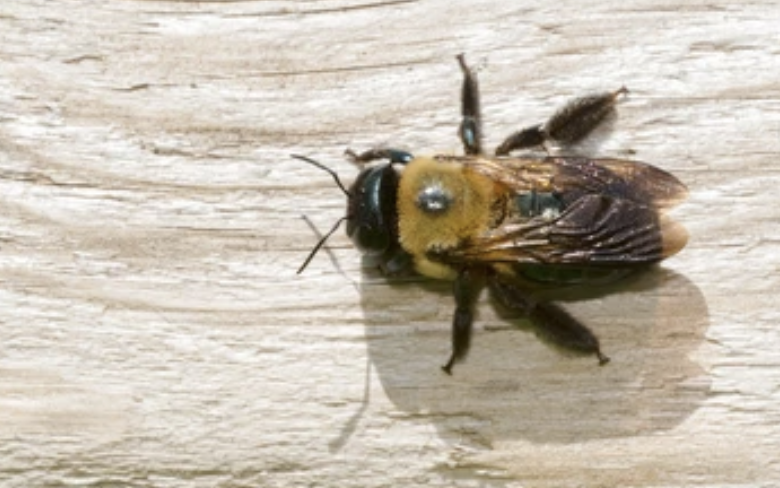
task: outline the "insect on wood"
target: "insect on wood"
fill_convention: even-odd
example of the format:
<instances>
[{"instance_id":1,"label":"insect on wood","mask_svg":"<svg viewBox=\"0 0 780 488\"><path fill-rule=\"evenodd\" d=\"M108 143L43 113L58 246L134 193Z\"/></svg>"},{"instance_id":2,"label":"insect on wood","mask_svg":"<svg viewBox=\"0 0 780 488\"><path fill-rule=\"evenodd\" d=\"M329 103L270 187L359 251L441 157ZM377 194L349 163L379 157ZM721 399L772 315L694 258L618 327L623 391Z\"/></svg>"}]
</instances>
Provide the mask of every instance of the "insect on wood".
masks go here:
<instances>
[{"instance_id":1,"label":"insect on wood","mask_svg":"<svg viewBox=\"0 0 780 488\"><path fill-rule=\"evenodd\" d=\"M546 122L527 127L508 136L491 156L484 153L479 89L476 76L460 54L457 58L463 74L459 135L466 155L415 156L403 150L390 148L372 149L360 154L347 150L348 157L363 168L354 183L347 189L331 169L305 156L293 156L329 172L347 197L347 214L319 241L298 271L302 272L329 236L346 220L348 235L361 252L377 258L383 271L389 276L413 272L435 279L452 280L455 308L452 326L452 352L442 369L450 375L455 364L465 359L470 347L475 304L481 291L486 287L498 303L528 318L540 334L567 349L596 356L601 364L608 362L594 333L554 302L540 299L540 291L613 281L679 252L687 242L686 230L664 214L687 196L687 188L674 176L649 164L621 159L572 157L517 157L512 152L543 147L551 143L567 148L583 140L615 112L615 105L627 88L570 100ZM369 164L380 159L384 164Z\"/></svg>"}]
</instances>

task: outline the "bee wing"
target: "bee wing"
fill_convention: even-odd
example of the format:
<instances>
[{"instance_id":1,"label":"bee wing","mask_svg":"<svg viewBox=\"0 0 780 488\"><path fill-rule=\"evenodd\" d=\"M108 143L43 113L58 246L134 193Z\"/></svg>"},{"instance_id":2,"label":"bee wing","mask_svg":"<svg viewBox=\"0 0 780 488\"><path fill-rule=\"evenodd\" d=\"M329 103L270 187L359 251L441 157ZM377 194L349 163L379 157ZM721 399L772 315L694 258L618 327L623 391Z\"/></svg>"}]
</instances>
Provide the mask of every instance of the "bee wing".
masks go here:
<instances>
[{"instance_id":1,"label":"bee wing","mask_svg":"<svg viewBox=\"0 0 780 488\"><path fill-rule=\"evenodd\" d=\"M674 176L658 168L641 162L617 159L599 159L555 157L540 159L504 158L480 158L468 163L468 167L503 184L514 192L519 193L531 190L556 193L562 196L566 204L572 203L583 196L592 194L609 196L618 199L631 201L661 210L670 209L685 199L688 193L687 188Z\"/></svg>"},{"instance_id":2,"label":"bee wing","mask_svg":"<svg viewBox=\"0 0 780 488\"><path fill-rule=\"evenodd\" d=\"M671 174L654 166L639 162L619 159L599 159L595 160L558 158L555 164L559 167L559 175L556 179L556 185L564 191L568 188L579 186L588 193L598 193L647 205L662 210L670 209L685 200L688 194L687 187Z\"/></svg>"},{"instance_id":3,"label":"bee wing","mask_svg":"<svg viewBox=\"0 0 780 488\"><path fill-rule=\"evenodd\" d=\"M448 263L482 263L487 264L510 263L562 264L626 266L656 262L679 251L687 241L687 233L683 227L662 215L654 207L610 195L598 194L588 194L580 197L558 216L551 219L540 216L522 221L506 223L453 249L445 251L438 257Z\"/></svg>"}]
</instances>

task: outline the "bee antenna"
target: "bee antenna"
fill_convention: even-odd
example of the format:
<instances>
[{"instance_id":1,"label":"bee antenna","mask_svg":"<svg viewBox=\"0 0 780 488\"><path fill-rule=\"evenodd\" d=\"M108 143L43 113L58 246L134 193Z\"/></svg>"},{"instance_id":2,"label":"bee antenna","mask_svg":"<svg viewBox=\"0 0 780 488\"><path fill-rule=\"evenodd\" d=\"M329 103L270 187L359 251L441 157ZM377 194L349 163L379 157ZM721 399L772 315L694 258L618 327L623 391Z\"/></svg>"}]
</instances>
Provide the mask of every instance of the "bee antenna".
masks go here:
<instances>
[{"instance_id":1,"label":"bee antenna","mask_svg":"<svg viewBox=\"0 0 780 488\"><path fill-rule=\"evenodd\" d=\"M320 163L314 160L307 157L301 155L291 154L291 157L308 163L320 169L325 171L331 175L338 186L347 197L351 197L350 193L343 184L340 179L338 175L335 171ZM319 245L318 247L314 249L318 249Z\"/></svg>"},{"instance_id":2,"label":"bee antenna","mask_svg":"<svg viewBox=\"0 0 780 488\"><path fill-rule=\"evenodd\" d=\"M338 220L328 233L324 235L312 250L309 254L306 259L303 263L298 269L296 274L301 274L311 261L330 236L339 228L342 222L350 218L346 216Z\"/></svg>"}]
</instances>

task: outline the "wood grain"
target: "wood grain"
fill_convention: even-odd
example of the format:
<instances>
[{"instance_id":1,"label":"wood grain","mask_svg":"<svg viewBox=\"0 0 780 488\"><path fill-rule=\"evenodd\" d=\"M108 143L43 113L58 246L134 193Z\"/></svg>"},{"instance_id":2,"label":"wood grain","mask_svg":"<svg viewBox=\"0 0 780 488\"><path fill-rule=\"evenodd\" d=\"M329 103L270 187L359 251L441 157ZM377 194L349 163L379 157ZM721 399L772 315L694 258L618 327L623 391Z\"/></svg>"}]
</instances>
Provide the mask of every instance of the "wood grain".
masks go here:
<instances>
[{"instance_id":1,"label":"wood grain","mask_svg":"<svg viewBox=\"0 0 780 488\"><path fill-rule=\"evenodd\" d=\"M241 2L139 1L109 2L21 0L0 6L0 358L0 479L3 487L58 486L332 486L336 487L423 486L773 486L780 478L780 208L774 200L780 183L780 8L775 1L641 1L628 3L395 1ZM543 121L562 100L587 92L630 87L613 134L593 151L650 162L678 175L691 189L690 199L674 213L690 230L690 245L661 269L606 295L567 304L598 333L613 362L600 369L592 359L561 356L484 302L471 356L448 378L437 369L449 353L449 323L453 305L447 283L389 283L367 266L340 232L300 277L294 273L318 237L344 213L344 199L328 175L288 157L293 152L317 158L350 180L356 170L341 157L345 148L365 149L389 143L421 153L457 152L459 70L454 55L464 51L481 76L488 147L521 126Z\"/></svg>"}]
</instances>

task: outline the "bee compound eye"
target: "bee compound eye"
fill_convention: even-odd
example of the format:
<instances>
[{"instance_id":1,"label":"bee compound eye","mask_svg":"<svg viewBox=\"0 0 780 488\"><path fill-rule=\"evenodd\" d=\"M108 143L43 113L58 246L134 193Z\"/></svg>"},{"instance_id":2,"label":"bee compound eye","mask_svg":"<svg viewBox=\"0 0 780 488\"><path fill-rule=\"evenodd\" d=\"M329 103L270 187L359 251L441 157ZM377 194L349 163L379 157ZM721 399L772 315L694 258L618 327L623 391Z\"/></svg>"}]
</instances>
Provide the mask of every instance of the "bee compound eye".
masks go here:
<instances>
[{"instance_id":1,"label":"bee compound eye","mask_svg":"<svg viewBox=\"0 0 780 488\"><path fill-rule=\"evenodd\" d=\"M418 194L416 204L424 212L432 214L441 214L447 211L451 206L453 198L450 192L439 184L431 184L424 187Z\"/></svg>"}]
</instances>

